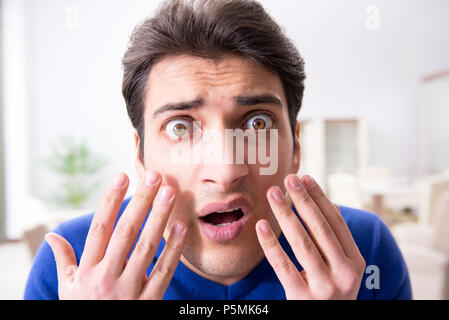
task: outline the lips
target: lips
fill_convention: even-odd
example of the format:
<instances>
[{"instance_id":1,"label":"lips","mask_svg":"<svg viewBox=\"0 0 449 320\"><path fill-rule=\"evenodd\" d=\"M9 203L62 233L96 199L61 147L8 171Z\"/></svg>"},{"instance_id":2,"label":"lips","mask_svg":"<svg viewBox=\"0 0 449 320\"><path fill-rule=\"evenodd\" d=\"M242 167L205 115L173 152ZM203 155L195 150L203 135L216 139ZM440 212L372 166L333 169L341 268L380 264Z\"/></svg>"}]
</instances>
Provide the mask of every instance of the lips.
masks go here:
<instances>
[{"instance_id":1,"label":"lips","mask_svg":"<svg viewBox=\"0 0 449 320\"><path fill-rule=\"evenodd\" d=\"M241 232L245 223L246 223L249 210L249 204L247 200L243 198L237 198L229 202L213 203L209 204L202 209L199 217L203 232L207 238L214 242L226 242L235 239Z\"/></svg>"},{"instance_id":2,"label":"lips","mask_svg":"<svg viewBox=\"0 0 449 320\"><path fill-rule=\"evenodd\" d=\"M209 204L204 207L200 212L200 218L204 217L212 213L217 212L223 212L235 210L240 209L242 210L243 214L247 214L249 210L249 204L247 200L243 198L237 198L227 202L218 202Z\"/></svg>"},{"instance_id":3,"label":"lips","mask_svg":"<svg viewBox=\"0 0 449 320\"><path fill-rule=\"evenodd\" d=\"M241 209L238 209L234 210L230 210L222 212L214 212L202 218L203 220L204 221L210 224L217 226L225 226L234 222L238 220L244 215Z\"/></svg>"}]
</instances>

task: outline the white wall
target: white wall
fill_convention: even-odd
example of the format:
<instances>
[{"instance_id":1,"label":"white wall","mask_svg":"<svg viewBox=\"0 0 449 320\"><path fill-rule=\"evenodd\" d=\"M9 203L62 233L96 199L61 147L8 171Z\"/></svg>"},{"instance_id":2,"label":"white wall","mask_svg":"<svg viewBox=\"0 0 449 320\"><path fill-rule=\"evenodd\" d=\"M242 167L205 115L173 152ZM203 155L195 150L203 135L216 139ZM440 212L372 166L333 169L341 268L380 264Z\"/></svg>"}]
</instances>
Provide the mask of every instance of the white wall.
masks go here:
<instances>
[{"instance_id":1,"label":"white wall","mask_svg":"<svg viewBox=\"0 0 449 320\"><path fill-rule=\"evenodd\" d=\"M262 1L268 4L275 17L284 25L288 34L292 36L305 58L308 78L302 117L324 116L329 117L361 116L367 120L369 145L368 164L390 166L394 175L405 175L417 170L419 151L416 142L418 138L419 127L418 106L420 80L424 75L449 68L449 2L444 0L422 1L418 0L372 1L355 0L347 1L289 1L290 5L276 6L277 0ZM379 18L379 29L372 29L372 8L378 8Z\"/></svg>"},{"instance_id":2,"label":"white wall","mask_svg":"<svg viewBox=\"0 0 449 320\"><path fill-rule=\"evenodd\" d=\"M156 4L150 1L141 1L139 6L130 6L130 1L80 1L40 0L30 2L26 9L28 40L27 63L29 70L28 82L30 102L29 106L30 130L30 151L35 160L47 156L51 151L50 147L61 134L69 134L79 138L87 137L90 146L98 153L106 157L109 163L103 172L106 184L117 171L124 171L135 181L131 142L131 127L121 93L122 70L121 59L127 45L129 35L135 24L153 11ZM49 175L47 171L30 169L33 173L30 188L45 193L49 185L41 182ZM99 194L92 197L92 205L98 203ZM29 166L34 167L35 163L31 162Z\"/></svg>"},{"instance_id":3,"label":"white wall","mask_svg":"<svg viewBox=\"0 0 449 320\"><path fill-rule=\"evenodd\" d=\"M418 165L418 153L416 143L419 123L416 98L417 86L422 75L449 67L449 2L444 0L408 0L382 1L348 0L344 1L324 0L313 1L265 0L261 1L280 23L298 46L306 61L307 81L302 117L329 116L333 117L360 116L367 120L369 130L369 164L390 165L395 175L403 175ZM117 171L125 171L132 179L131 192L135 183L135 176L131 143L131 127L121 94L121 81L122 71L120 61L133 27L156 8L158 1L142 0L126 1L96 0L19 0L23 4L23 32L25 53L5 48L10 55L20 57L24 53L23 64L26 80L15 84L23 90L27 118L26 169L28 182L26 193L37 196L50 190L54 183L38 165L38 161L49 154L52 145L62 133L88 137L90 146L108 158L110 164L104 171L104 186ZM90 200L93 210L104 188ZM10 224L19 225L19 221L8 212ZM5 6L18 0L4 0ZM15 108L10 101L4 108ZM376 9L380 17L376 26Z\"/></svg>"},{"instance_id":4,"label":"white wall","mask_svg":"<svg viewBox=\"0 0 449 320\"><path fill-rule=\"evenodd\" d=\"M449 72L442 76L432 80L423 82L421 89L421 120L424 126L423 135L423 140L424 144L423 148L425 157L422 166L425 172L430 174L435 173L440 173L446 170L449 172Z\"/></svg>"},{"instance_id":5,"label":"white wall","mask_svg":"<svg viewBox=\"0 0 449 320\"><path fill-rule=\"evenodd\" d=\"M5 203L6 237L16 237L20 232L20 222L26 219L23 201L27 194L30 178L27 166L29 155L27 145L28 128L27 123L27 96L25 59L26 55L25 18L23 14L25 6L23 1L2 1L1 5L2 59L2 111L3 131L1 135L4 147L5 195Z\"/></svg>"}]
</instances>

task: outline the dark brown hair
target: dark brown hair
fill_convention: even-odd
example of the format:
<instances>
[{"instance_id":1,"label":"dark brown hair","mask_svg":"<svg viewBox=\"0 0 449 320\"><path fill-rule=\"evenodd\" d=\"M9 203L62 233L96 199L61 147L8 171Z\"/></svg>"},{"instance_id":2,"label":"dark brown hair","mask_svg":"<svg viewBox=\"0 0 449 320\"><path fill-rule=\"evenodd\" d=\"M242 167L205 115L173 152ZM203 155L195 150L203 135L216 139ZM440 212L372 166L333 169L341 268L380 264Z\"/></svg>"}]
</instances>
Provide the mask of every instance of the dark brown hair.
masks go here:
<instances>
[{"instance_id":1,"label":"dark brown hair","mask_svg":"<svg viewBox=\"0 0 449 320\"><path fill-rule=\"evenodd\" d=\"M218 59L225 53L237 54L246 57L277 75L282 82L288 105L289 118L293 136L295 131L296 119L302 103L305 76L303 60L295 46L285 35L281 28L257 1L251 0L170 0L162 2L155 15L146 19L135 28L130 38L130 43L123 59L124 73L122 91L126 104L129 117L140 138L140 156L143 161L144 117L144 100L148 77L152 67L163 58L169 55L184 54L205 58Z\"/></svg>"}]
</instances>

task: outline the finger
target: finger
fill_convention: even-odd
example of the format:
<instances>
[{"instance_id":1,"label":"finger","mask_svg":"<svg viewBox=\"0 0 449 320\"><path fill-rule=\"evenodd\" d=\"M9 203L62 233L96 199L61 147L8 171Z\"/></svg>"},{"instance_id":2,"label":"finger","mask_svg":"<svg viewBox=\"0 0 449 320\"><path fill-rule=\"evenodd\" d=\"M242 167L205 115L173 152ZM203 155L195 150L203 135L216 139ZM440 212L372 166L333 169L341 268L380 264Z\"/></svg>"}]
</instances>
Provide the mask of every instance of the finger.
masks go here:
<instances>
[{"instance_id":1,"label":"finger","mask_svg":"<svg viewBox=\"0 0 449 320\"><path fill-rule=\"evenodd\" d=\"M107 264L110 271L118 276L122 273L126 259L130 251L136 240L137 236L142 224L150 209L154 198L157 193L161 180L161 176L157 173L149 170L138 186L136 191L119 220L116 225L112 235L105 254L104 261Z\"/></svg>"},{"instance_id":2,"label":"finger","mask_svg":"<svg viewBox=\"0 0 449 320\"><path fill-rule=\"evenodd\" d=\"M297 211L309 232L311 237L329 264L337 265L344 262L345 254L338 240L323 213L310 196L300 180L296 174L291 174L286 177L284 181L285 186L291 197Z\"/></svg>"},{"instance_id":3,"label":"finger","mask_svg":"<svg viewBox=\"0 0 449 320\"><path fill-rule=\"evenodd\" d=\"M168 219L173 207L175 196L175 190L169 186L163 186L158 193L155 200L149 216L144 226L137 242L132 252L125 269L122 274L124 278L128 279L130 283L134 283L145 276L146 276L146 271L157 250L167 223Z\"/></svg>"},{"instance_id":4,"label":"finger","mask_svg":"<svg viewBox=\"0 0 449 320\"><path fill-rule=\"evenodd\" d=\"M341 212L340 208L337 204L333 204L336 210L341 214Z\"/></svg>"},{"instance_id":5,"label":"finger","mask_svg":"<svg viewBox=\"0 0 449 320\"><path fill-rule=\"evenodd\" d=\"M69 281L73 280L74 275L77 268L77 263L76 256L72 247L68 241L59 235L55 233L49 233L45 235L45 239L50 246L52 250L54 255L57 268L57 275L59 284Z\"/></svg>"},{"instance_id":6,"label":"finger","mask_svg":"<svg viewBox=\"0 0 449 320\"><path fill-rule=\"evenodd\" d=\"M301 292L305 293L308 292L308 286L296 267L282 248L277 239L267 220L259 220L256 224L256 231L259 242L264 252L265 256L272 267L287 294L289 292Z\"/></svg>"},{"instance_id":7,"label":"finger","mask_svg":"<svg viewBox=\"0 0 449 320\"><path fill-rule=\"evenodd\" d=\"M129 182L128 177L123 173L119 173L112 182L103 197L100 204L95 213L87 236L84 251L80 263L80 269L93 266L103 259L107 246L113 230L115 221L119 210L122 204Z\"/></svg>"},{"instance_id":8,"label":"finger","mask_svg":"<svg viewBox=\"0 0 449 320\"><path fill-rule=\"evenodd\" d=\"M321 188L311 176L306 175L302 179L304 185L308 193L320 209L331 227L343 250L348 257L354 257L360 254L359 250L346 223L341 214L340 208L329 200Z\"/></svg>"},{"instance_id":9,"label":"finger","mask_svg":"<svg viewBox=\"0 0 449 320\"><path fill-rule=\"evenodd\" d=\"M288 204L285 200L282 192L279 187L275 186L268 189L267 193L267 197L273 212L282 230L296 257L303 267L305 269L319 277L321 276L323 272L327 272L328 269L311 237L307 233L305 229Z\"/></svg>"},{"instance_id":10,"label":"finger","mask_svg":"<svg viewBox=\"0 0 449 320\"><path fill-rule=\"evenodd\" d=\"M181 222L176 222L173 226L163 252L156 263L151 273L149 278L142 291L142 299L162 299L167 289L179 262L187 231L185 225Z\"/></svg>"}]
</instances>

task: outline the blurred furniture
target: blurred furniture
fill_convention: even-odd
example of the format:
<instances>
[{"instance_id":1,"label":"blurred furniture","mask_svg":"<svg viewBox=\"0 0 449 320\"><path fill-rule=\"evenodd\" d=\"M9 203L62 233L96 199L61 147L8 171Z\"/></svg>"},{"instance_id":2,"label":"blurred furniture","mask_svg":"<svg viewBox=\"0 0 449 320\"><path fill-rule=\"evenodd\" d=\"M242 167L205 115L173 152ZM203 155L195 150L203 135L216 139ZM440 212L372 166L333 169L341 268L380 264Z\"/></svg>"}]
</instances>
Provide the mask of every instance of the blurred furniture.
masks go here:
<instances>
[{"instance_id":1,"label":"blurred furniture","mask_svg":"<svg viewBox=\"0 0 449 320\"><path fill-rule=\"evenodd\" d=\"M437 177L428 181L424 199L424 203L420 212L418 223L406 223L398 225L392 228L392 232L398 243L408 267L415 299L449 299L449 177Z\"/></svg>"},{"instance_id":2,"label":"blurred furniture","mask_svg":"<svg viewBox=\"0 0 449 320\"><path fill-rule=\"evenodd\" d=\"M436 226L435 217L434 213L439 200L443 194L449 190L449 172L427 177L424 183L425 186L423 200L421 204L421 209L420 213L419 218L420 223L427 225Z\"/></svg>"},{"instance_id":3,"label":"blurred furniture","mask_svg":"<svg viewBox=\"0 0 449 320\"><path fill-rule=\"evenodd\" d=\"M383 181L367 181L362 180L361 185L361 191L363 195L368 196L371 200L371 210L381 216L384 214L387 198L393 199L394 198L398 199L402 197L403 206L412 207L418 209L420 205L420 199L422 199L424 195L424 185L420 183L410 183L402 181L399 179L391 179Z\"/></svg>"},{"instance_id":4,"label":"blurred furniture","mask_svg":"<svg viewBox=\"0 0 449 320\"><path fill-rule=\"evenodd\" d=\"M46 233L50 231L50 229L47 225L43 224L39 224L29 229L24 230L22 238L25 242L27 245L31 257L34 257L39 247L43 240Z\"/></svg>"},{"instance_id":5,"label":"blurred furniture","mask_svg":"<svg viewBox=\"0 0 449 320\"><path fill-rule=\"evenodd\" d=\"M305 119L301 121L300 137L301 147L301 173L312 175L327 193L331 192L328 182L337 184L345 179L344 183L349 182L350 176L356 176L358 172L366 163L368 144L366 122L363 118L319 118ZM335 188L332 192L339 192Z\"/></svg>"},{"instance_id":6,"label":"blurred furniture","mask_svg":"<svg viewBox=\"0 0 449 320\"><path fill-rule=\"evenodd\" d=\"M359 186L361 197L366 198L367 195L370 199L370 210L382 216L384 208L385 186L391 178L391 171L389 167L383 166L375 166L371 165L365 167L361 169L359 174L360 180Z\"/></svg>"},{"instance_id":7,"label":"blurred furniture","mask_svg":"<svg viewBox=\"0 0 449 320\"><path fill-rule=\"evenodd\" d=\"M344 173L334 173L327 176L328 195L329 197L335 203L339 203L337 204L356 208L363 208L362 199L362 194L361 196L359 181L356 175L352 174Z\"/></svg>"},{"instance_id":8,"label":"blurred furniture","mask_svg":"<svg viewBox=\"0 0 449 320\"><path fill-rule=\"evenodd\" d=\"M449 130L447 119L449 119L449 69L443 69L425 76L417 88L418 116L418 125L417 129L418 137L416 145L418 149L418 166L421 175L426 175L438 173L448 169L449 159Z\"/></svg>"},{"instance_id":9,"label":"blurred furniture","mask_svg":"<svg viewBox=\"0 0 449 320\"><path fill-rule=\"evenodd\" d=\"M28 248L32 258L35 254L42 242L46 233L52 230L61 223L70 219L72 219L84 214L89 213L89 210L85 209L73 209L51 208L46 205L38 198L29 196L23 200L24 210L29 213L28 215L28 219L22 223L22 237Z\"/></svg>"}]
</instances>

